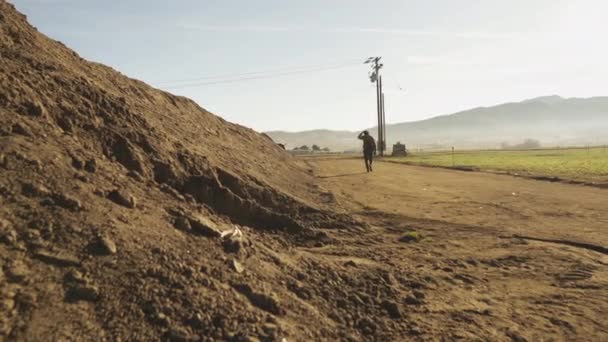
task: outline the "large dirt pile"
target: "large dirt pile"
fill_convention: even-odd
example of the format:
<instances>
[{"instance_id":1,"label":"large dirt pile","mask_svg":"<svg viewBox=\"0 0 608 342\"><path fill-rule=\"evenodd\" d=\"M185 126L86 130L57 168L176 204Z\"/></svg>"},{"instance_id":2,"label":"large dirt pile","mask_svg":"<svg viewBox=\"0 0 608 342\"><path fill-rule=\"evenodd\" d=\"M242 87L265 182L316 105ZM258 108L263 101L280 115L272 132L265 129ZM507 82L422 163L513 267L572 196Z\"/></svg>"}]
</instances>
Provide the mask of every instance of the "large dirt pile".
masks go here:
<instances>
[{"instance_id":1,"label":"large dirt pile","mask_svg":"<svg viewBox=\"0 0 608 342\"><path fill-rule=\"evenodd\" d=\"M202 339L274 339L301 334L307 323L297 321L302 305L288 296L279 301L270 284L283 282L282 272L286 265L276 253L295 244L321 244L328 238L315 228L343 226L349 222L326 207L333 197L315 186L313 175L268 138L249 129L225 121L197 106L193 101L156 90L139 81L128 78L106 66L85 61L61 43L49 39L27 23L26 18L5 1L0 3L0 339L47 340L75 339L144 340L167 338L175 340ZM236 223L241 229L221 238L219 233L232 229Z\"/></svg>"}]
</instances>

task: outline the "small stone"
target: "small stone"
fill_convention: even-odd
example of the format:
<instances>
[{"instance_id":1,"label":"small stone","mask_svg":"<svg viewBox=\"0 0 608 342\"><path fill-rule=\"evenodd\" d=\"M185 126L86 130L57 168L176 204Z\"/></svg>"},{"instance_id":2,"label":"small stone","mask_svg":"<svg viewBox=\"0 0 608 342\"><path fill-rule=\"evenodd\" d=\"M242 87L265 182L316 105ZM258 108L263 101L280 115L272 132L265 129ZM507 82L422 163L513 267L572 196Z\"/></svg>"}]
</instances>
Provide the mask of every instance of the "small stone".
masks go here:
<instances>
[{"instance_id":1,"label":"small stone","mask_svg":"<svg viewBox=\"0 0 608 342\"><path fill-rule=\"evenodd\" d=\"M418 305L422 304L422 301L414 296L412 295L408 295L405 300L405 303L411 305Z\"/></svg>"},{"instance_id":2,"label":"small stone","mask_svg":"<svg viewBox=\"0 0 608 342\"><path fill-rule=\"evenodd\" d=\"M28 291L19 291L15 296L15 301L19 307L26 308L24 309L36 307L37 298L36 294Z\"/></svg>"},{"instance_id":3,"label":"small stone","mask_svg":"<svg viewBox=\"0 0 608 342\"><path fill-rule=\"evenodd\" d=\"M29 244L33 246L43 246L45 243L44 238L43 240L39 230L33 229L28 229L25 233L25 235L24 240Z\"/></svg>"},{"instance_id":4,"label":"small stone","mask_svg":"<svg viewBox=\"0 0 608 342\"><path fill-rule=\"evenodd\" d=\"M203 216L198 215L193 217L188 218L191 226L194 231L202 235L210 237L221 237L221 232L218 228L216 224Z\"/></svg>"},{"instance_id":5,"label":"small stone","mask_svg":"<svg viewBox=\"0 0 608 342\"><path fill-rule=\"evenodd\" d=\"M235 271L240 274L241 272L242 274L245 270L245 267L238 261L235 259L232 260L232 265Z\"/></svg>"},{"instance_id":6,"label":"small stone","mask_svg":"<svg viewBox=\"0 0 608 342\"><path fill-rule=\"evenodd\" d=\"M117 249L116 245L113 240L106 236L102 236L98 238L98 242L97 244L100 251L102 253L106 255L112 255L117 253Z\"/></svg>"},{"instance_id":7,"label":"small stone","mask_svg":"<svg viewBox=\"0 0 608 342\"><path fill-rule=\"evenodd\" d=\"M192 230L192 228L190 222L186 217L180 216L176 218L175 217L174 224L175 228L180 229L178 230L188 231Z\"/></svg>"},{"instance_id":8,"label":"small stone","mask_svg":"<svg viewBox=\"0 0 608 342\"><path fill-rule=\"evenodd\" d=\"M12 299L7 298L5 299L0 300L0 312L7 313L11 311L15 308L15 301Z\"/></svg>"},{"instance_id":9,"label":"small stone","mask_svg":"<svg viewBox=\"0 0 608 342\"><path fill-rule=\"evenodd\" d=\"M9 281L14 282L20 283L24 282L30 273L30 272L26 265L22 261L18 260L14 260L9 266L7 270L7 277Z\"/></svg>"},{"instance_id":10,"label":"small stone","mask_svg":"<svg viewBox=\"0 0 608 342\"><path fill-rule=\"evenodd\" d=\"M356 267L358 265L352 260L350 260L346 262L343 264L346 266L352 267Z\"/></svg>"},{"instance_id":11,"label":"small stone","mask_svg":"<svg viewBox=\"0 0 608 342\"><path fill-rule=\"evenodd\" d=\"M169 319L164 313L160 312L158 314L157 312L155 319L157 322L158 323L164 326L170 325L168 324L170 323Z\"/></svg>"},{"instance_id":12,"label":"small stone","mask_svg":"<svg viewBox=\"0 0 608 342\"><path fill-rule=\"evenodd\" d=\"M124 206L128 208L133 209L136 207L136 198L131 195L126 195L122 193L117 189L110 192L109 192L107 196L108 198L109 199L117 204Z\"/></svg>"},{"instance_id":13,"label":"small stone","mask_svg":"<svg viewBox=\"0 0 608 342\"><path fill-rule=\"evenodd\" d=\"M34 256L40 260L45 262L59 266L65 267L74 266L80 266L80 260L73 256L66 253L58 252L59 253L42 250L35 253Z\"/></svg>"},{"instance_id":14,"label":"small stone","mask_svg":"<svg viewBox=\"0 0 608 342\"><path fill-rule=\"evenodd\" d=\"M73 269L68 272L65 276L65 280L69 282L82 283L86 283L86 279L82 272Z\"/></svg>"},{"instance_id":15,"label":"small stone","mask_svg":"<svg viewBox=\"0 0 608 342\"><path fill-rule=\"evenodd\" d=\"M413 294L417 299L421 300L425 299L425 294L423 292L416 290L412 292L414 293Z\"/></svg>"},{"instance_id":16,"label":"small stone","mask_svg":"<svg viewBox=\"0 0 608 342\"><path fill-rule=\"evenodd\" d=\"M386 310L390 317L394 319L398 319L402 317L402 316L401 312L397 303L390 301L386 300L382 302L382 307Z\"/></svg>"},{"instance_id":17,"label":"small stone","mask_svg":"<svg viewBox=\"0 0 608 342\"><path fill-rule=\"evenodd\" d=\"M97 163L95 159L90 159L86 161L84 167L85 171L92 173L95 173L97 170Z\"/></svg>"},{"instance_id":18,"label":"small stone","mask_svg":"<svg viewBox=\"0 0 608 342\"><path fill-rule=\"evenodd\" d=\"M26 183L22 184L22 192L25 196L32 197L39 197L46 196L50 194L50 191L45 187L41 185L32 183Z\"/></svg>"},{"instance_id":19,"label":"small stone","mask_svg":"<svg viewBox=\"0 0 608 342\"><path fill-rule=\"evenodd\" d=\"M81 170L84 168L84 164L83 160L76 156L72 156L72 166L77 169L80 170Z\"/></svg>"},{"instance_id":20,"label":"small stone","mask_svg":"<svg viewBox=\"0 0 608 342\"><path fill-rule=\"evenodd\" d=\"M73 286L67 291L66 296L68 300L73 301L97 301L99 297L99 291L97 287L93 285L89 284L78 284Z\"/></svg>"},{"instance_id":21,"label":"small stone","mask_svg":"<svg viewBox=\"0 0 608 342\"><path fill-rule=\"evenodd\" d=\"M270 323L266 323L262 325L262 330L268 335L266 336L272 340L274 340L275 339L278 333L279 328L277 325Z\"/></svg>"},{"instance_id":22,"label":"small stone","mask_svg":"<svg viewBox=\"0 0 608 342\"><path fill-rule=\"evenodd\" d=\"M12 132L15 134L26 136L31 136L31 134L30 130L21 124L19 123L15 123L12 127Z\"/></svg>"},{"instance_id":23,"label":"small stone","mask_svg":"<svg viewBox=\"0 0 608 342\"><path fill-rule=\"evenodd\" d=\"M419 327L413 326L409 328L408 334L413 336L417 336L422 335L422 332Z\"/></svg>"},{"instance_id":24,"label":"small stone","mask_svg":"<svg viewBox=\"0 0 608 342\"><path fill-rule=\"evenodd\" d=\"M357 327L363 334L368 335L373 335L377 329L377 325L370 319L366 317L364 317L357 322Z\"/></svg>"},{"instance_id":25,"label":"small stone","mask_svg":"<svg viewBox=\"0 0 608 342\"><path fill-rule=\"evenodd\" d=\"M14 230L11 223L7 220L0 218L0 242L7 243L5 244L11 245L15 244L17 242L18 238L16 231Z\"/></svg>"},{"instance_id":26,"label":"small stone","mask_svg":"<svg viewBox=\"0 0 608 342\"><path fill-rule=\"evenodd\" d=\"M52 195L55 204L61 207L69 210L76 211L83 209L83 207L80 201L76 198L70 195L65 194L61 193L57 193Z\"/></svg>"},{"instance_id":27,"label":"small stone","mask_svg":"<svg viewBox=\"0 0 608 342\"><path fill-rule=\"evenodd\" d=\"M180 327L172 327L169 331L167 335L169 341L174 342L189 342L198 340L198 337L191 336L193 335L185 329Z\"/></svg>"},{"instance_id":28,"label":"small stone","mask_svg":"<svg viewBox=\"0 0 608 342\"><path fill-rule=\"evenodd\" d=\"M24 113L31 116L38 117L43 116L47 113L45 108L40 102L36 101L28 101L24 103Z\"/></svg>"},{"instance_id":29,"label":"small stone","mask_svg":"<svg viewBox=\"0 0 608 342\"><path fill-rule=\"evenodd\" d=\"M85 175L78 173L77 172L74 176L74 178L84 183L86 183L90 182L90 179Z\"/></svg>"},{"instance_id":30,"label":"small stone","mask_svg":"<svg viewBox=\"0 0 608 342\"><path fill-rule=\"evenodd\" d=\"M245 241L242 235L238 235L236 236L231 236L223 240L223 244L224 250L228 253L238 253L242 250L245 245Z\"/></svg>"},{"instance_id":31,"label":"small stone","mask_svg":"<svg viewBox=\"0 0 608 342\"><path fill-rule=\"evenodd\" d=\"M257 307L272 314L277 315L284 315L285 311L280 305L278 300L275 295L262 293L253 291L249 284L244 284L233 284L233 288L247 297L252 304Z\"/></svg>"},{"instance_id":32,"label":"small stone","mask_svg":"<svg viewBox=\"0 0 608 342\"><path fill-rule=\"evenodd\" d=\"M415 231L411 231L406 233L398 240L401 242L411 243L412 242L418 242L422 240L422 235Z\"/></svg>"},{"instance_id":33,"label":"small stone","mask_svg":"<svg viewBox=\"0 0 608 342\"><path fill-rule=\"evenodd\" d=\"M145 180L143 176L138 172L134 170L130 170L127 175L132 178L136 180L141 182Z\"/></svg>"}]
</instances>

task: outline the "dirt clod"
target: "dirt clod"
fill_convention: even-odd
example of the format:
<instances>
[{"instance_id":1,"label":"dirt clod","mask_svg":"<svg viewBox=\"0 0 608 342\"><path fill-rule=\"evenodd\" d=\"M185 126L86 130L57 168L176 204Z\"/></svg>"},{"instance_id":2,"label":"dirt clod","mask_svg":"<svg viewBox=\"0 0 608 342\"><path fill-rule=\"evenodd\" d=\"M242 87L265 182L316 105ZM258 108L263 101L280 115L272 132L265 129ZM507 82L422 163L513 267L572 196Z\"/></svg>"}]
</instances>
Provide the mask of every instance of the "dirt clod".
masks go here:
<instances>
[{"instance_id":1,"label":"dirt clod","mask_svg":"<svg viewBox=\"0 0 608 342\"><path fill-rule=\"evenodd\" d=\"M96 286L89 284L76 284L71 286L66 293L66 299L69 301L88 301L93 302L99 300L99 290Z\"/></svg>"},{"instance_id":2,"label":"dirt clod","mask_svg":"<svg viewBox=\"0 0 608 342\"><path fill-rule=\"evenodd\" d=\"M65 267L76 266L80 266L80 260L74 256L69 254L65 252L55 252L44 250L40 250L34 254L35 257L44 262L55 265Z\"/></svg>"},{"instance_id":3,"label":"dirt clod","mask_svg":"<svg viewBox=\"0 0 608 342\"><path fill-rule=\"evenodd\" d=\"M115 203L128 208L133 209L136 207L136 199L132 195L128 195L124 193L117 189L110 191L107 195L108 199L109 199Z\"/></svg>"},{"instance_id":4,"label":"dirt clod","mask_svg":"<svg viewBox=\"0 0 608 342\"><path fill-rule=\"evenodd\" d=\"M115 242L107 236L99 236L97 240L97 247L100 253L106 255L112 255L117 253L117 248Z\"/></svg>"},{"instance_id":5,"label":"dirt clod","mask_svg":"<svg viewBox=\"0 0 608 342\"><path fill-rule=\"evenodd\" d=\"M74 211L82 210L83 207L79 199L71 195L66 194L62 193L56 193L52 195L52 199L54 204L63 208Z\"/></svg>"},{"instance_id":6,"label":"dirt clod","mask_svg":"<svg viewBox=\"0 0 608 342\"><path fill-rule=\"evenodd\" d=\"M34 183L27 182L27 183L22 184L22 193L27 196L34 197L39 197L46 196L50 195L50 190L45 187L41 185Z\"/></svg>"},{"instance_id":7,"label":"dirt clod","mask_svg":"<svg viewBox=\"0 0 608 342\"><path fill-rule=\"evenodd\" d=\"M385 300L384 302L383 300L382 306L387 312L389 314L391 318L398 319L402 317L402 314L398 304L392 301Z\"/></svg>"},{"instance_id":8,"label":"dirt clod","mask_svg":"<svg viewBox=\"0 0 608 342\"><path fill-rule=\"evenodd\" d=\"M221 235L221 231L217 225L209 219L200 215L195 215L188 218L188 222L189 221L193 231L204 236L211 237L219 238Z\"/></svg>"},{"instance_id":9,"label":"dirt clod","mask_svg":"<svg viewBox=\"0 0 608 342\"><path fill-rule=\"evenodd\" d=\"M30 271L26 265L22 261L18 260L13 260L9 265L7 269L7 279L12 282L20 283L25 282L27 278L30 274Z\"/></svg>"}]
</instances>

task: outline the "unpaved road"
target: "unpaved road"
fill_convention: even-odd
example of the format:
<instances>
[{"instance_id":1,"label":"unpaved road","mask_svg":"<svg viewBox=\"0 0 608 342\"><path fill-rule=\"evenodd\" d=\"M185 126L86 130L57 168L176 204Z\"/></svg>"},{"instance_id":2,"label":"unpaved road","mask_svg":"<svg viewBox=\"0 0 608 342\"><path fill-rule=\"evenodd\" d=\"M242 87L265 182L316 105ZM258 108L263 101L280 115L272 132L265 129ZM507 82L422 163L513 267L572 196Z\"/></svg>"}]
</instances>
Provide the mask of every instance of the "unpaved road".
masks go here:
<instances>
[{"instance_id":1,"label":"unpaved road","mask_svg":"<svg viewBox=\"0 0 608 342\"><path fill-rule=\"evenodd\" d=\"M398 296L409 297L404 300L403 316L407 318L407 329L398 332L399 338L432 339L547 340L576 340L591 341L608 340L608 255L601 251L608 243L608 191L589 187L529 180L508 176L381 163L376 163L374 172L366 175L362 161L349 159L309 161L322 185L333 193L336 206L368 223L370 227L357 232L331 231L328 235L342 243L305 250L306 257L317 257L325 263L342 260L355 260L360 267L377 267L399 278L396 282L387 281ZM429 239L411 243L398 242L404 231L416 231ZM517 235L560 241L547 242L518 238L512 236ZM577 246L566 245L571 242L589 244ZM599 252L584 247L598 248Z\"/></svg>"}]
</instances>

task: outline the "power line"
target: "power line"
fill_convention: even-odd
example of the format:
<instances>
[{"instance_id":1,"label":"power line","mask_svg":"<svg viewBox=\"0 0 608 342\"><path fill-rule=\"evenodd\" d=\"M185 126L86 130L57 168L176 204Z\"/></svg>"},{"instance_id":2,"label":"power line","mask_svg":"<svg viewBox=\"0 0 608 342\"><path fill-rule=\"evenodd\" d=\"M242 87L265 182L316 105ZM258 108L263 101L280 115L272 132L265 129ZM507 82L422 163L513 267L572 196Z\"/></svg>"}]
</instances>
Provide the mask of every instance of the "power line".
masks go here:
<instances>
[{"instance_id":1,"label":"power line","mask_svg":"<svg viewBox=\"0 0 608 342\"><path fill-rule=\"evenodd\" d=\"M229 74L194 78L162 82L159 85L164 88L173 89L209 85L216 84L237 82L250 80L271 78L306 73L333 70L358 65L360 64L353 62L351 63L343 63L329 66L325 65L320 65L293 67L262 71L249 72L237 74Z\"/></svg>"}]
</instances>

